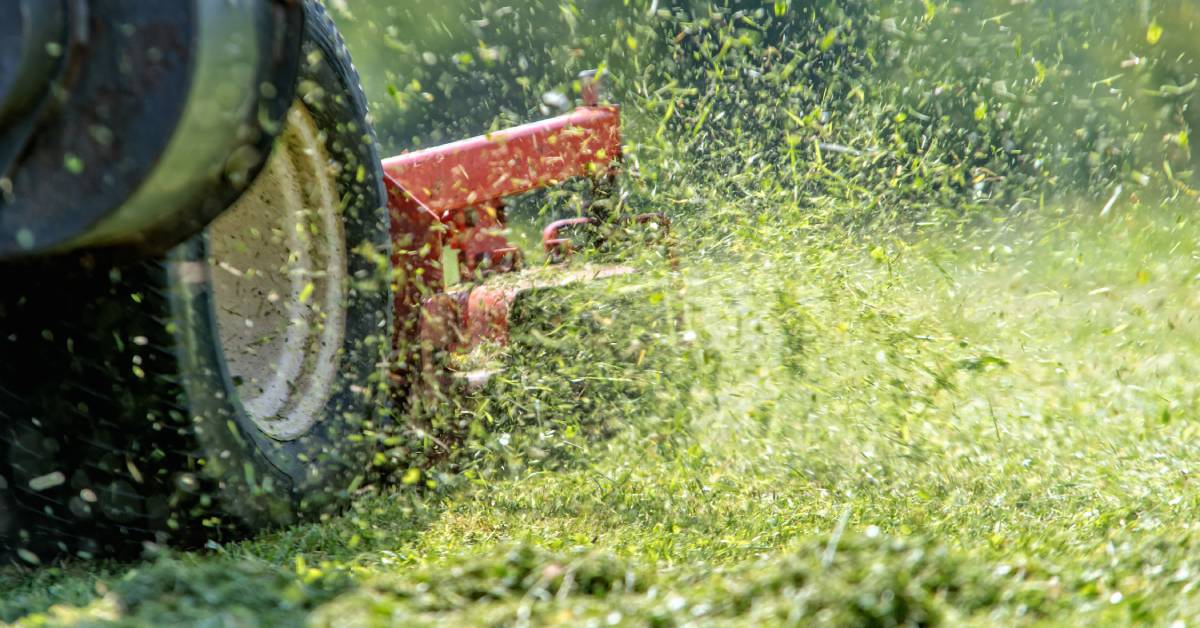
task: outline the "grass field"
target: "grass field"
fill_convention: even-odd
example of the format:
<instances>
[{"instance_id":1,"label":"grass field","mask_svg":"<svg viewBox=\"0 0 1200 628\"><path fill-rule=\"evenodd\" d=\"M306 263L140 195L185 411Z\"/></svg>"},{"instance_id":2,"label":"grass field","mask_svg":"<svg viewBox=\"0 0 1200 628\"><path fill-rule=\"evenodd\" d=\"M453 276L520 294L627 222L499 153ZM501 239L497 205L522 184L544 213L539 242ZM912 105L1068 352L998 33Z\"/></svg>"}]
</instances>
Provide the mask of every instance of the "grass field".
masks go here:
<instances>
[{"instance_id":1,"label":"grass field","mask_svg":"<svg viewBox=\"0 0 1200 628\"><path fill-rule=\"evenodd\" d=\"M517 432L492 435L464 473L411 475L409 484L366 495L345 516L199 552L163 554L135 564L78 563L26 573L0 572L0 619L31 625L90 622L356 625L383 624L768 624L788 622L852 625L1167 623L1200 616L1200 530L1197 525L1200 428L1195 410L1200 389L1200 231L1188 207L1118 207L1103 219L1095 207L1044 208L1007 221L950 230L941 225L900 238L834 236L832 229L787 229L791 219L749 221L733 236L691 253L670 293L651 293L686 309L683 334L658 338L662 350L639 394L627 396L610 423L587 438L539 419ZM535 464L544 449L554 463Z\"/></svg>"}]
</instances>

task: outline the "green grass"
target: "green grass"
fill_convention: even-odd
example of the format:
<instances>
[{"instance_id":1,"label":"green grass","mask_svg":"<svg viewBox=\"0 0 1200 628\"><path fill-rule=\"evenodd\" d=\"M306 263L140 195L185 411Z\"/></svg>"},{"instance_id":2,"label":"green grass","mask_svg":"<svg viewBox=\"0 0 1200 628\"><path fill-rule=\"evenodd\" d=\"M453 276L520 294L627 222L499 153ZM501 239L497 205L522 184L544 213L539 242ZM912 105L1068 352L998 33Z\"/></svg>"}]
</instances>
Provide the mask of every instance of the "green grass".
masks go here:
<instances>
[{"instance_id":1,"label":"green grass","mask_svg":"<svg viewBox=\"0 0 1200 628\"><path fill-rule=\"evenodd\" d=\"M794 622L845 625L1168 623L1200 615L1200 534L1196 522L1200 427L1195 409L1200 387L1200 231L1187 208L1120 207L1104 220L1091 208L1048 211L948 234L943 226L899 238L839 239L828 230L776 232L788 220L751 222L719 246L693 255L670 293L625 292L622 299L669 300L686 308L685 334L657 336L658 357L638 367L651 373L620 395L596 398L586 415L605 414L603 429L575 431L554 422L571 416L570 402L510 433L484 436L452 473L440 466L407 485L364 496L345 516L195 553L167 553L136 564L80 563L0 576L0 618L33 625L113 620L135 624L202 623L427 624L768 624ZM563 394L535 364L492 394L541 381L543 402ZM544 358L545 346L531 341L510 359ZM608 340L628 355L630 335Z\"/></svg>"},{"instance_id":2,"label":"green grass","mask_svg":"<svg viewBox=\"0 0 1200 628\"><path fill-rule=\"evenodd\" d=\"M345 515L191 553L162 550L138 563L77 562L30 571L0 570L0 620L28 624L234 625L693 624L955 625L1193 623L1200 614L1200 469L1200 225L1194 224L1194 99L1189 95L1195 31L1192 4L1029 2L773 2L761 8L667 10L657 2L547 2L545 12L470 1L424 17L394 13L391 0L336 11L374 93L397 92L372 105L386 142L405 149L415 134L430 143L488 128L480 110L507 123L578 70L609 64L624 112L632 207L670 212L685 237L678 276L654 274L530 302L517 316L524 331L501 357L510 367L477 397L435 407L388 439L379 461L396 482L367 487ZM516 111L463 97L454 76L496 86ZM545 53L519 81L507 74L518 51ZM513 208L518 215L558 215L568 200ZM1090 198L1062 207L1036 199L1083 190ZM1161 194L1193 199L1161 207L1137 200ZM489 45L503 57L495 64L471 61ZM1116 189L1123 203L1102 219L1100 209ZM1162 42L1147 41L1147 23L1166 26ZM521 244L535 242L537 230L517 231Z\"/></svg>"}]
</instances>

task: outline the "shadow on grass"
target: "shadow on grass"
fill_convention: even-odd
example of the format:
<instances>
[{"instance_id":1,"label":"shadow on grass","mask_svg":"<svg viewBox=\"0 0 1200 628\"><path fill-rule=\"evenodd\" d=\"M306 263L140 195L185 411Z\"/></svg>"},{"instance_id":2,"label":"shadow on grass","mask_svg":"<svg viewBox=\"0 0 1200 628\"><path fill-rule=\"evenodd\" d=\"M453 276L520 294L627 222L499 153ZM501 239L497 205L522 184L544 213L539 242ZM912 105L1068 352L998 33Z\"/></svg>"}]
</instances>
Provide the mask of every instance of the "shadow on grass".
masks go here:
<instances>
[{"instance_id":1,"label":"shadow on grass","mask_svg":"<svg viewBox=\"0 0 1200 628\"><path fill-rule=\"evenodd\" d=\"M426 561L420 549L422 535L444 515L447 505L494 482L574 466L586 458L588 443L614 435L635 419L663 413L663 403L678 404L682 397L662 392L679 388L686 379L667 376L680 365L674 336L676 317L659 291L637 282L610 282L603 285L535 295L513 313L517 331L504 359L505 368L481 392L443 404L419 430L385 444L389 481L367 489L344 513L321 521L264 533L250 540L221 544L190 552L160 549L135 562L75 561L30 570L11 567L0 570L0 622L60 623L114 620L163 624L194 622L216 616L228 623L293 624L320 606L359 587L362 580L408 568ZM453 452L437 451L447 442L455 444Z\"/></svg>"},{"instance_id":2,"label":"shadow on grass","mask_svg":"<svg viewBox=\"0 0 1200 628\"><path fill-rule=\"evenodd\" d=\"M79 619L115 619L119 617L154 617L156 621L185 621L218 614L245 615L267 623L288 622L354 586L350 573L364 555L373 555L376 562L391 555L399 565L410 561L403 553L440 514L449 495L462 487L425 492L402 488L357 500L346 513L321 521L265 533L253 539L224 545L214 543L204 550L184 552L163 549L134 562L70 561L37 569L6 568L0 572L0 622L32 621L38 613L58 622Z\"/></svg>"}]
</instances>

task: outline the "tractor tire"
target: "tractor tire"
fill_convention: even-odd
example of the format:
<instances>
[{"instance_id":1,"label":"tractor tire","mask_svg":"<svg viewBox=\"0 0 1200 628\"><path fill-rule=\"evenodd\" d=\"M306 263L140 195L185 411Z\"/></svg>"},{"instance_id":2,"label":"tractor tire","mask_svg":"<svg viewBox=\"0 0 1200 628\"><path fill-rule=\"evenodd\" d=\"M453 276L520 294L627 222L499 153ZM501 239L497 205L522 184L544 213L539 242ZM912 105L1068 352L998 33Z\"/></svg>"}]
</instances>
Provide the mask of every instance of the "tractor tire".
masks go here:
<instances>
[{"instance_id":1,"label":"tractor tire","mask_svg":"<svg viewBox=\"0 0 1200 628\"><path fill-rule=\"evenodd\" d=\"M127 0L4 0L0 31L0 54L18 67L0 67L0 75L13 74L22 91L9 90L0 82L0 182L0 260L13 260L102 248L127 260L161 255L200 231L239 196L264 164L284 116L293 101L301 57L302 2L272 0L139 2ZM48 59L35 53L51 47L55 43Z\"/></svg>"},{"instance_id":2,"label":"tractor tire","mask_svg":"<svg viewBox=\"0 0 1200 628\"><path fill-rule=\"evenodd\" d=\"M203 233L158 259L112 266L86 257L0 265L0 557L28 565L68 556L132 556L151 544L195 546L337 510L362 482L374 452L374 425L385 391L381 368L390 342L391 304L386 274L389 244L382 171L363 92L340 36L318 2L307 0L298 94L264 170L235 204Z\"/></svg>"}]
</instances>

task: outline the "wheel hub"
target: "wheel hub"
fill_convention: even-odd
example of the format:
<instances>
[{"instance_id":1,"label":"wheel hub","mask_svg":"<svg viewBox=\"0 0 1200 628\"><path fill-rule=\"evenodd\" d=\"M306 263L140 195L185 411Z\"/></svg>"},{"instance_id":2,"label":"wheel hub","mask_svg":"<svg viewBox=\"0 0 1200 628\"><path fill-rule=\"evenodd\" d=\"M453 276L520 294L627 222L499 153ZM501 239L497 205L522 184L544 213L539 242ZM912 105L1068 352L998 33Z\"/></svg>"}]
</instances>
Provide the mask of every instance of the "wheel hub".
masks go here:
<instances>
[{"instance_id":1,"label":"wheel hub","mask_svg":"<svg viewBox=\"0 0 1200 628\"><path fill-rule=\"evenodd\" d=\"M213 300L216 310L220 343L230 375L249 418L266 434L278 440L291 440L306 434L319 420L334 389L338 359L345 333L345 292L347 261L337 190L337 170L327 152L323 138L308 110L297 100L288 116L288 123L264 170L237 203L209 227L213 268Z\"/></svg>"}]
</instances>

